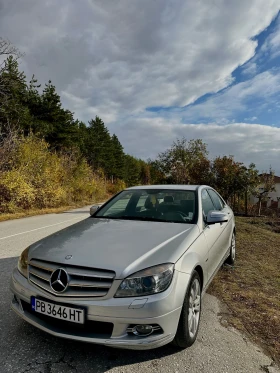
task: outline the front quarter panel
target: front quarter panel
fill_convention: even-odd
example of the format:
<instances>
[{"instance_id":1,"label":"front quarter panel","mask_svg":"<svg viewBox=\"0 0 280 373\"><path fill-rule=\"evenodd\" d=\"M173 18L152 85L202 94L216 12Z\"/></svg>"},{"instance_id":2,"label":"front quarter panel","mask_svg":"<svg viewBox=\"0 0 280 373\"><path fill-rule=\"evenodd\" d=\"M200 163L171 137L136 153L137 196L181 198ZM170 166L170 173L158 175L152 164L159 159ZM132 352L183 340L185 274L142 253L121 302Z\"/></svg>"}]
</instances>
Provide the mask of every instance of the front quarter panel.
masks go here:
<instances>
[{"instance_id":1,"label":"front quarter panel","mask_svg":"<svg viewBox=\"0 0 280 373\"><path fill-rule=\"evenodd\" d=\"M201 267L203 274L203 284L206 284L208 280L208 271L207 267L208 257L208 247L206 239L203 233L201 232L196 239L185 253L181 257L175 264L175 270L189 274L193 274L192 273L197 266Z\"/></svg>"}]
</instances>

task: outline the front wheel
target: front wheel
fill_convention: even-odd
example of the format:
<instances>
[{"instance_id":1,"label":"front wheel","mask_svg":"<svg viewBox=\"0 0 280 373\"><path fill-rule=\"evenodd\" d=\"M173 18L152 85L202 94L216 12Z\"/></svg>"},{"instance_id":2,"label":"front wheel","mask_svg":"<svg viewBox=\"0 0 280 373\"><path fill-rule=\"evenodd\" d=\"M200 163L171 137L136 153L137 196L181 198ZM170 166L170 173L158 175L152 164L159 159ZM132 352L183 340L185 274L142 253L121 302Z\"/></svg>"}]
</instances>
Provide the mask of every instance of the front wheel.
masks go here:
<instances>
[{"instance_id":1,"label":"front wheel","mask_svg":"<svg viewBox=\"0 0 280 373\"><path fill-rule=\"evenodd\" d=\"M191 346L195 342L199 328L201 308L201 282L198 274L195 270L190 281L183 305L178 326L176 334L172 344L179 348L185 348Z\"/></svg>"},{"instance_id":2,"label":"front wheel","mask_svg":"<svg viewBox=\"0 0 280 373\"><path fill-rule=\"evenodd\" d=\"M225 264L234 265L235 261L236 253L236 241L235 234L233 231L231 243L230 254L226 260L225 259Z\"/></svg>"}]
</instances>

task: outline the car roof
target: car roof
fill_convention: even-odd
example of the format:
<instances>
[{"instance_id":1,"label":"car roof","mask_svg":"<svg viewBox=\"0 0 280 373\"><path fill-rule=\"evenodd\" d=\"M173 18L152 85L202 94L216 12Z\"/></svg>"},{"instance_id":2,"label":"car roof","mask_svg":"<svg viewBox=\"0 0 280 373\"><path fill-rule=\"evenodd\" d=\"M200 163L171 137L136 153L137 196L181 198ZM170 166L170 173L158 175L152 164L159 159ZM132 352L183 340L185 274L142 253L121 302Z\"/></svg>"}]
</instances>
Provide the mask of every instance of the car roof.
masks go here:
<instances>
[{"instance_id":1,"label":"car roof","mask_svg":"<svg viewBox=\"0 0 280 373\"><path fill-rule=\"evenodd\" d=\"M195 191L200 187L203 185L185 185L187 184L181 185L172 185L168 184L170 185L148 185L136 186L128 188L125 190L130 190L149 189L157 189L168 190L166 189L173 190L182 190Z\"/></svg>"}]
</instances>

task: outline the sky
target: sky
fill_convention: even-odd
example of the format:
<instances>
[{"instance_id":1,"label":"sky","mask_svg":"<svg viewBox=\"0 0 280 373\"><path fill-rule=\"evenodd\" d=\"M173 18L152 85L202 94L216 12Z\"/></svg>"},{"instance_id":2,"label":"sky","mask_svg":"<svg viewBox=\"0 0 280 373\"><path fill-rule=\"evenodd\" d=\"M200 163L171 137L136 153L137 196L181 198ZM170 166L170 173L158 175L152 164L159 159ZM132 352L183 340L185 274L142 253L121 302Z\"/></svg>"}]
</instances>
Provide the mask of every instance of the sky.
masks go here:
<instances>
[{"instance_id":1,"label":"sky","mask_svg":"<svg viewBox=\"0 0 280 373\"><path fill-rule=\"evenodd\" d=\"M75 116L86 123L97 115L101 117L110 131L118 136L126 152L143 159L155 158L159 152L166 150L177 138L202 139L208 146L210 158L226 155L234 155L235 159L248 165L253 162L261 172L268 170L270 165L280 177L280 0L115 0L44 0L0 0L0 36L9 40L25 54L19 65L29 78L34 74L42 84L51 79L61 97L64 107L74 112Z\"/></svg>"}]
</instances>

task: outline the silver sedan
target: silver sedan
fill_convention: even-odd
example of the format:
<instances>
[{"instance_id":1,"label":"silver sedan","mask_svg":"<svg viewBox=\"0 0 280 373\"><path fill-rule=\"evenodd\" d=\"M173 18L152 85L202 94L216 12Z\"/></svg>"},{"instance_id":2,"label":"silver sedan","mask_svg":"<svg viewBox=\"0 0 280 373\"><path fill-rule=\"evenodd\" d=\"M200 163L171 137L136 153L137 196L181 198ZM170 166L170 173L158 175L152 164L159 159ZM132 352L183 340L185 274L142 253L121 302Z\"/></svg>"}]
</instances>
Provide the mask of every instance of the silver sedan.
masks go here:
<instances>
[{"instance_id":1,"label":"silver sedan","mask_svg":"<svg viewBox=\"0 0 280 373\"><path fill-rule=\"evenodd\" d=\"M115 347L133 349L149 349L159 347L171 342L179 348L185 348L193 344L197 336L201 311L201 298L216 273L225 261L232 265L235 259L235 224L233 212L220 195L209 186L172 185L129 187L115 196L102 206L96 205L91 208L90 217L50 236L32 245L23 251L13 272L11 282L11 289L14 295L11 304L14 311L25 320L38 328L56 336Z\"/></svg>"}]
</instances>

